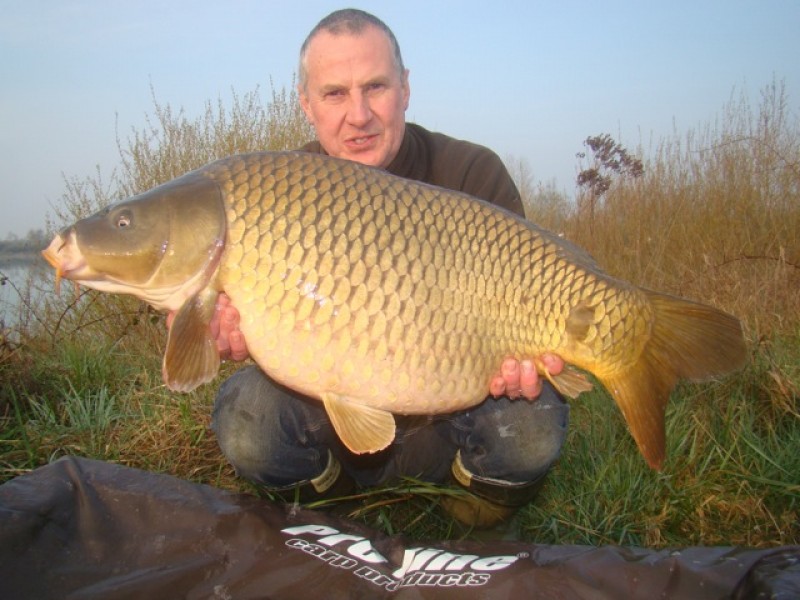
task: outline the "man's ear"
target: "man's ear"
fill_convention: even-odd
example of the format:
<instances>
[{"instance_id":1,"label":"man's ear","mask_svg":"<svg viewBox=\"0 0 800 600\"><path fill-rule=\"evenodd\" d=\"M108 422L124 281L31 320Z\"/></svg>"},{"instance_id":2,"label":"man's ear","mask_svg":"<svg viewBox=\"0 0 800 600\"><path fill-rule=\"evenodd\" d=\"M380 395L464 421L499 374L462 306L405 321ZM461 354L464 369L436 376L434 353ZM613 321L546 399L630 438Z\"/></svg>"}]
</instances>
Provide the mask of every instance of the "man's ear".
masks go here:
<instances>
[{"instance_id":1,"label":"man's ear","mask_svg":"<svg viewBox=\"0 0 800 600\"><path fill-rule=\"evenodd\" d=\"M404 110L408 109L410 98L410 90L409 75L410 71L409 69L405 69L402 80L403 87L404 93Z\"/></svg>"},{"instance_id":2,"label":"man's ear","mask_svg":"<svg viewBox=\"0 0 800 600\"><path fill-rule=\"evenodd\" d=\"M300 84L297 85L298 98L302 109L309 123L313 125L314 121L312 115L309 99L304 87Z\"/></svg>"}]
</instances>

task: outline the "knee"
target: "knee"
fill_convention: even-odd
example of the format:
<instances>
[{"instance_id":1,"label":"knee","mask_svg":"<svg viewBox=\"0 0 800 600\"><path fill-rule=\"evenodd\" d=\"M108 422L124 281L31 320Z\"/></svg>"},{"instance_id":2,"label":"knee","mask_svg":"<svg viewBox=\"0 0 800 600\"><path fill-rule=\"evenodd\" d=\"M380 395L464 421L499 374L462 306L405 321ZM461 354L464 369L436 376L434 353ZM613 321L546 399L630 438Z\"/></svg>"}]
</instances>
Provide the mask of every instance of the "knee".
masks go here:
<instances>
[{"instance_id":1,"label":"knee","mask_svg":"<svg viewBox=\"0 0 800 600\"><path fill-rule=\"evenodd\" d=\"M216 395L212 417L212 426L223 454L240 475L250 479L259 480L262 474L270 471L269 457L276 455L271 445L279 436L276 430L279 424L277 399L272 391L272 384L264 374L257 367L247 367L238 371L223 383Z\"/></svg>"},{"instance_id":2,"label":"knee","mask_svg":"<svg viewBox=\"0 0 800 600\"><path fill-rule=\"evenodd\" d=\"M526 418L521 420L522 427L519 444L515 444L516 452L511 454L518 464L523 465L528 474L536 476L545 472L558 460L567 435L569 416L569 406L551 389L530 406Z\"/></svg>"},{"instance_id":3,"label":"knee","mask_svg":"<svg viewBox=\"0 0 800 600\"><path fill-rule=\"evenodd\" d=\"M223 383L216 397L212 422L221 450L240 476L270 487L284 486L315 477L320 474L327 464L330 430L324 410L320 404L276 384L257 367L248 367L240 370Z\"/></svg>"},{"instance_id":4,"label":"knee","mask_svg":"<svg viewBox=\"0 0 800 600\"><path fill-rule=\"evenodd\" d=\"M553 390L546 387L542 395L533 403L523 400L487 401L473 417L472 427L460 445L463 462L467 469L479 476L514 482L534 481L545 474L558 459L566 437L568 425L569 407Z\"/></svg>"},{"instance_id":5,"label":"knee","mask_svg":"<svg viewBox=\"0 0 800 600\"><path fill-rule=\"evenodd\" d=\"M220 439L226 440L245 437L249 438L256 434L261 437L266 433L263 429L276 421L271 417L277 408L271 383L261 370L252 366L241 369L223 382L216 395L212 417L212 427Z\"/></svg>"}]
</instances>

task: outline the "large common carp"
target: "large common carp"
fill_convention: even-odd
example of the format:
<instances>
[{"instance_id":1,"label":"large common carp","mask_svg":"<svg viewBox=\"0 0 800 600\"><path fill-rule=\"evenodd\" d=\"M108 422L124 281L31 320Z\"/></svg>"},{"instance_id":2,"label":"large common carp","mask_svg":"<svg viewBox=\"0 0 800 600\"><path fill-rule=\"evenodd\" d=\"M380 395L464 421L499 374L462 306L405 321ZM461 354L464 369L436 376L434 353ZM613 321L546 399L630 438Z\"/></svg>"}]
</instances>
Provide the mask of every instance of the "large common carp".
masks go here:
<instances>
[{"instance_id":1,"label":"large common carp","mask_svg":"<svg viewBox=\"0 0 800 600\"><path fill-rule=\"evenodd\" d=\"M131 294L162 310L176 310L163 363L163 377L170 388L185 392L215 377L220 361L209 328L218 292L226 292L241 314L241 328L253 359L274 379L322 401L340 438L355 453L375 452L390 444L395 434L394 414L436 414L467 408L484 401L490 378L506 356L528 357L550 352L591 373L608 389L621 409L638 447L652 468L661 468L665 452L664 416L667 399L678 378L699 380L727 373L743 365L746 351L739 320L717 309L640 288L606 275L584 251L522 219L467 195L399 178L359 164L308 153L252 153L223 159L101 211L60 232L43 254L61 276L102 291ZM570 397L589 387L582 373L569 369L551 380Z\"/></svg>"}]
</instances>

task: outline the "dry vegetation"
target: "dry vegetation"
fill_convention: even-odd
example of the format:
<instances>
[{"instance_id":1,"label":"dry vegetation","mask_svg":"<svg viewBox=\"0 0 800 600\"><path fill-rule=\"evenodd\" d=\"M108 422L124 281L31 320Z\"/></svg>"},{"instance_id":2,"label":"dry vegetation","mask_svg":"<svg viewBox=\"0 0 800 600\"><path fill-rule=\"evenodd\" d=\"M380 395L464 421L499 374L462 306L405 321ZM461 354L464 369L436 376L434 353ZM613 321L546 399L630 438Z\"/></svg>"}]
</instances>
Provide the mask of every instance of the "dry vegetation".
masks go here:
<instances>
[{"instance_id":1,"label":"dry vegetation","mask_svg":"<svg viewBox=\"0 0 800 600\"><path fill-rule=\"evenodd\" d=\"M800 204L800 132L796 115L792 115L783 87L776 83L764 90L759 107L753 111L744 97L731 101L716 124L663 141L646 158L643 176L636 178L618 177L597 207L592 220L587 209L578 211L557 203L556 209L539 211L536 193L529 203L529 217L549 229L560 232L589 251L608 272L645 286L714 304L742 318L752 340L780 332L796 332L800 318Z\"/></svg>"},{"instance_id":2,"label":"dry vegetation","mask_svg":"<svg viewBox=\"0 0 800 600\"><path fill-rule=\"evenodd\" d=\"M641 177L615 176L608 190L593 199L591 212L584 195L575 203L551 187L532 184L524 168L517 169L530 218L587 248L610 273L645 286L711 303L742 317L752 357L744 373L714 384L680 386L668 412L669 459L663 473L653 473L643 465L615 407L603 392L594 392L573 403L571 433L562 459L540 497L521 514L518 524L522 537L540 542L668 545L735 544L760 546L800 542L800 195L800 126L780 82L766 88L756 109L744 99L733 99L715 123L664 141L649 151L637 150L644 167ZM4 480L71 452L252 493L257 491L237 478L221 456L209 427L214 385L183 396L167 392L159 380L159 359L165 340L163 318L134 301L94 293L28 296L13 326L0 332L0 475ZM106 183L100 176L68 180L62 206L50 227L63 225L113 200L140 192L218 157L246 150L295 148L312 136L292 94L274 92L265 105L257 92L208 106L205 115L195 119L158 104L146 128L119 142L121 167ZM356 502L358 517L377 527L420 537L455 536L453 525L437 508L441 490L410 480L392 488L367 492Z\"/></svg>"}]
</instances>

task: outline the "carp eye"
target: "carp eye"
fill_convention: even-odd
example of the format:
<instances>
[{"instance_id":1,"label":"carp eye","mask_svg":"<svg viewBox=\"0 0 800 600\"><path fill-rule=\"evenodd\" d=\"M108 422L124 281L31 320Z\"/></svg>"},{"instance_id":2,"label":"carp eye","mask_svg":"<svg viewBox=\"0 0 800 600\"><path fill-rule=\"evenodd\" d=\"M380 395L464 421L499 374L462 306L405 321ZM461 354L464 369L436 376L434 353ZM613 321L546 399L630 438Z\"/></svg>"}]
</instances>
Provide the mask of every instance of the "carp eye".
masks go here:
<instances>
[{"instance_id":1,"label":"carp eye","mask_svg":"<svg viewBox=\"0 0 800 600\"><path fill-rule=\"evenodd\" d=\"M130 214L126 212L118 214L116 224L118 228L125 228L130 226L132 220Z\"/></svg>"}]
</instances>

